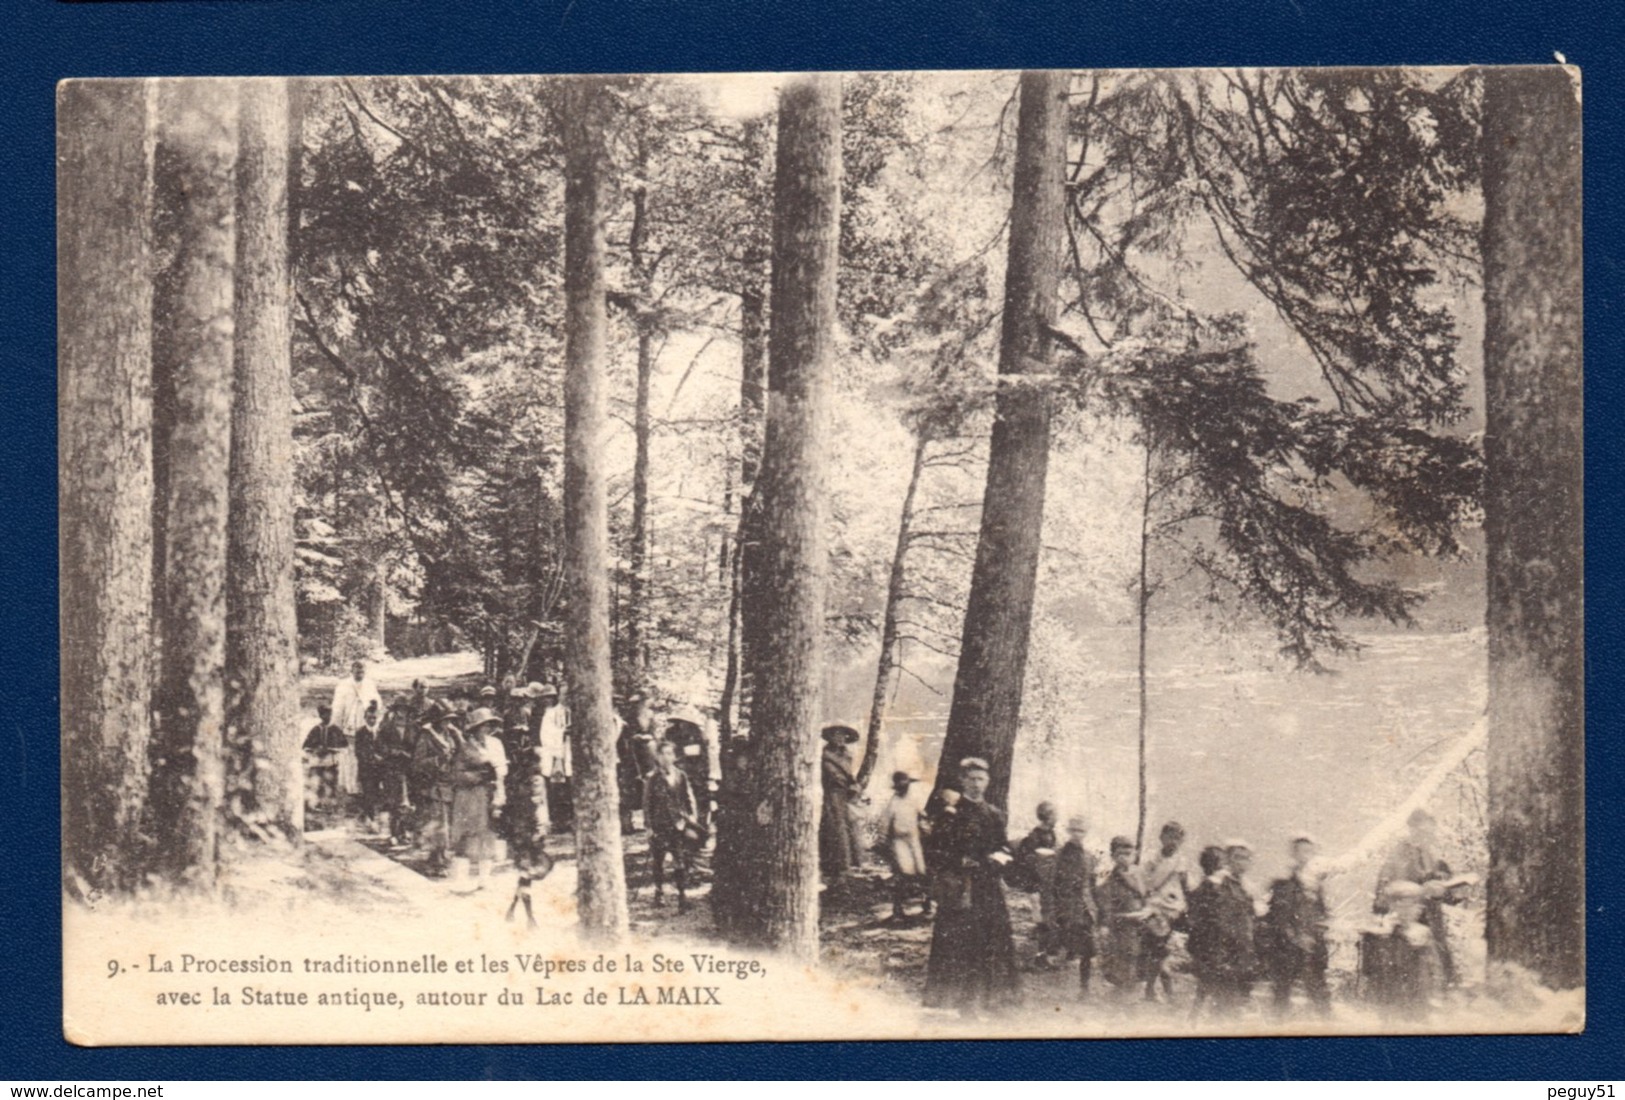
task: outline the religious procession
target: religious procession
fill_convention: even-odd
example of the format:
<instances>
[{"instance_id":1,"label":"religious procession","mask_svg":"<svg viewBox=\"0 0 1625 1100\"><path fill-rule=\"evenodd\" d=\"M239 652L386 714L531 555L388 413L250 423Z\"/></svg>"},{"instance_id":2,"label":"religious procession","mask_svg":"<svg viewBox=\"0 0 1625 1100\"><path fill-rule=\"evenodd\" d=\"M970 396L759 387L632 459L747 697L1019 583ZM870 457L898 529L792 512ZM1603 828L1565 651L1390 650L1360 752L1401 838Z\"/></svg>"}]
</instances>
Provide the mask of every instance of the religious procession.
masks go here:
<instances>
[{"instance_id":1,"label":"religious procession","mask_svg":"<svg viewBox=\"0 0 1625 1100\"><path fill-rule=\"evenodd\" d=\"M1035 806L1036 824L1016 841L1008 814L987 800L990 764L976 756L960 760L940 789L922 803L918 778L901 769L890 776L891 795L876 817L858 781L853 748L862 735L850 725L824 726L818 847L822 889L834 904L866 866L884 868L893 927L931 927L923 1003L975 1018L1020 1006L1024 974L1076 968L1078 999L1133 1010L1140 1002L1220 1018L1255 1012L1278 1021L1296 1012L1329 1017L1329 914L1317 838L1301 831L1281 838L1287 873L1264 884L1252 873L1255 846L1242 838L1192 846L1183 824L1168 820L1147 853L1124 834L1097 848L1085 815L1061 816L1052 800ZM422 679L387 702L358 660L304 738L307 829L344 826L387 843L389 852L464 895L514 884L508 919L520 908L533 928L532 887L555 867L547 842L566 852L574 814L571 723L556 685L487 682L432 696ZM721 752L703 714L686 707L659 722L645 699L628 700L617 741L619 810L623 832L647 838L640 862L655 906L664 904L669 874L679 915L690 910L690 887L708 879L714 816L736 804L722 784ZM1361 996L1394 1021L1420 1023L1457 983L1445 907L1467 904L1476 874L1455 874L1440 854L1435 817L1419 807L1382 863L1356 949ZM1010 902L1027 903L1037 915L1025 942L1018 944ZM749 742L740 738L732 751L748 756Z\"/></svg>"},{"instance_id":2,"label":"religious procession","mask_svg":"<svg viewBox=\"0 0 1625 1100\"><path fill-rule=\"evenodd\" d=\"M355 661L303 739L307 829L352 822L363 834L386 836L393 851L406 852L430 876L451 880L453 890L485 890L499 863L517 870L521 899L532 880L544 878L554 865L545 848L548 835L568 836L573 826L574 791L569 712L558 687L540 682L473 685L432 695L421 679L386 702L361 661ZM619 811L624 833L647 829L657 893L663 895L667 854L680 909L687 910L687 875L692 854L707 838L721 774L715 740L705 734L705 718L693 707L673 711L658 731L650 708L639 698L627 706L617 747Z\"/></svg>"}]
</instances>

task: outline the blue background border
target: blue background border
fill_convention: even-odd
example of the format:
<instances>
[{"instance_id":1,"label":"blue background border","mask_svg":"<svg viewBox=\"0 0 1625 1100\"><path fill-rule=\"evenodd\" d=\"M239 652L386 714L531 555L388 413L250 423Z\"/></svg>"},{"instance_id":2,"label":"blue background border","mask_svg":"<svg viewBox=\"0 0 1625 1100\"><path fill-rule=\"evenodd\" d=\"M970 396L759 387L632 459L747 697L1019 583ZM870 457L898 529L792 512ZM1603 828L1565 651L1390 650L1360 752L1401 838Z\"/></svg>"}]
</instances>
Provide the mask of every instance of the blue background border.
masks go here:
<instances>
[{"instance_id":1,"label":"blue background border","mask_svg":"<svg viewBox=\"0 0 1625 1100\"><path fill-rule=\"evenodd\" d=\"M1619 1077L1624 1042L1619 981L1621 890L1617 668L1619 553L1609 517L1619 479L1621 299L1619 282L1620 52L1617 18L1607 3L1329 2L1310 0L1077 4L980 0L843 0L837 3L664 0L144 0L101 3L11 0L0 37L8 40L0 128L7 186L1 199L0 448L4 448L4 526L0 530L0 681L10 698L0 786L0 854L9 873L0 882L0 1080L686 1077L1517 1078L1572 1082ZM1272 64L1548 63L1557 49L1585 70L1589 724L1588 805L1590 1008L1587 1034L1577 1037L1290 1040L672 1045L573 1047L213 1048L78 1050L61 1040L56 623L53 86L61 77L181 74L346 74Z\"/></svg>"}]
</instances>

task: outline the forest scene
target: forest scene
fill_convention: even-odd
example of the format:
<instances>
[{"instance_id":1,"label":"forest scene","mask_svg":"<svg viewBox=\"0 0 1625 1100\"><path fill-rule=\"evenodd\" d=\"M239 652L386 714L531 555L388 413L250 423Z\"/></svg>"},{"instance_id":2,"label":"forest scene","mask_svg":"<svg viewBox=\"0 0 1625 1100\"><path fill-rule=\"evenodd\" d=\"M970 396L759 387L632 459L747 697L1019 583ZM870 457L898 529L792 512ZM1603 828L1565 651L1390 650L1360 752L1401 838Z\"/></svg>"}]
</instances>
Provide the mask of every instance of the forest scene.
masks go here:
<instances>
[{"instance_id":1,"label":"forest scene","mask_svg":"<svg viewBox=\"0 0 1625 1100\"><path fill-rule=\"evenodd\" d=\"M562 1033L475 1017L472 1039L995 1036L1577 1030L1585 1020L1578 77L1553 67L1488 68L196 79L64 82L58 94L63 880L69 966L114 941L248 944L249 931L350 950L714 949L784 970L763 1001L663 1033L640 1022ZM800 1021L751 1015L788 997L810 1005Z\"/></svg>"}]
</instances>

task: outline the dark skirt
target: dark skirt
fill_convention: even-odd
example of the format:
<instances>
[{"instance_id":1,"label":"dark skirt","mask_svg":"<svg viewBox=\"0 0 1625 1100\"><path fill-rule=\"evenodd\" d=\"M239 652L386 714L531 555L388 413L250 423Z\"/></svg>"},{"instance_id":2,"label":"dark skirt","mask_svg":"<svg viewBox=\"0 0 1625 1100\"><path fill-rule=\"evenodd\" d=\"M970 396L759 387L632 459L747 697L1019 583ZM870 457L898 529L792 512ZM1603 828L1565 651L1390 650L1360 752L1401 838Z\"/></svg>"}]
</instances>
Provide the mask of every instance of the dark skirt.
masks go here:
<instances>
[{"instance_id":1,"label":"dark skirt","mask_svg":"<svg viewBox=\"0 0 1625 1100\"><path fill-rule=\"evenodd\" d=\"M1020 982L1009 915L998 873L984 867L966 876L957 873L937 875L936 892L939 902L928 961L925 1000L927 1006L964 1009L1006 1007L1019 1000Z\"/></svg>"}]
</instances>

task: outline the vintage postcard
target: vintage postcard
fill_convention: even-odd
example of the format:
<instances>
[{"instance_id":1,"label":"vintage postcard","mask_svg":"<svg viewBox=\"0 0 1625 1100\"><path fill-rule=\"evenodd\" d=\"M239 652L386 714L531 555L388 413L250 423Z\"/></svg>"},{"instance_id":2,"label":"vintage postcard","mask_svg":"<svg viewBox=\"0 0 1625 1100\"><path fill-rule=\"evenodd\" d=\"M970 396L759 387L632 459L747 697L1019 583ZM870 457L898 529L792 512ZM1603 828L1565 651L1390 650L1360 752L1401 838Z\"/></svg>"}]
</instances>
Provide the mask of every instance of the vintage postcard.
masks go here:
<instances>
[{"instance_id":1,"label":"vintage postcard","mask_svg":"<svg viewBox=\"0 0 1625 1100\"><path fill-rule=\"evenodd\" d=\"M58 88L64 1033L74 1044L615 1042L1579 1031L1584 1025L1580 74L1552 67L77 80Z\"/></svg>"}]
</instances>

